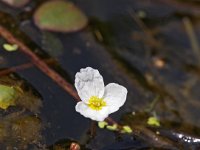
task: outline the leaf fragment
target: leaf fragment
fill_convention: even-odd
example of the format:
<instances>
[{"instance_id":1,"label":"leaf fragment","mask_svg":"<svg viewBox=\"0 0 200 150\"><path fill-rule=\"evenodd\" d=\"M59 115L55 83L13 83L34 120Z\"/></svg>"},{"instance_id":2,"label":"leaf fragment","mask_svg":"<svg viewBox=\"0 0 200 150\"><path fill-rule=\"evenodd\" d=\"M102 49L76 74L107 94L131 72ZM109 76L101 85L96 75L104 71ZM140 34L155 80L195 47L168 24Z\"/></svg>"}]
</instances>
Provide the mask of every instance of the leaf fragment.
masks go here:
<instances>
[{"instance_id":1,"label":"leaf fragment","mask_svg":"<svg viewBox=\"0 0 200 150\"><path fill-rule=\"evenodd\" d=\"M153 126L159 127L160 125L160 124L159 120L155 117L149 117L147 123L148 125Z\"/></svg>"},{"instance_id":2,"label":"leaf fragment","mask_svg":"<svg viewBox=\"0 0 200 150\"><path fill-rule=\"evenodd\" d=\"M107 129L113 131L117 131L118 129L118 128L117 124L113 124L112 126L110 125L106 126Z\"/></svg>"},{"instance_id":3,"label":"leaf fragment","mask_svg":"<svg viewBox=\"0 0 200 150\"><path fill-rule=\"evenodd\" d=\"M10 44L7 43L3 44L3 47L5 50L10 52L15 51L18 49L18 45L16 44Z\"/></svg>"},{"instance_id":4,"label":"leaf fragment","mask_svg":"<svg viewBox=\"0 0 200 150\"><path fill-rule=\"evenodd\" d=\"M121 133L132 133L133 132L131 128L129 127L131 126L126 125L122 127Z\"/></svg>"},{"instance_id":5,"label":"leaf fragment","mask_svg":"<svg viewBox=\"0 0 200 150\"><path fill-rule=\"evenodd\" d=\"M104 121L102 121L98 122L99 129L100 128L105 128L106 125L107 127L108 123Z\"/></svg>"}]
</instances>

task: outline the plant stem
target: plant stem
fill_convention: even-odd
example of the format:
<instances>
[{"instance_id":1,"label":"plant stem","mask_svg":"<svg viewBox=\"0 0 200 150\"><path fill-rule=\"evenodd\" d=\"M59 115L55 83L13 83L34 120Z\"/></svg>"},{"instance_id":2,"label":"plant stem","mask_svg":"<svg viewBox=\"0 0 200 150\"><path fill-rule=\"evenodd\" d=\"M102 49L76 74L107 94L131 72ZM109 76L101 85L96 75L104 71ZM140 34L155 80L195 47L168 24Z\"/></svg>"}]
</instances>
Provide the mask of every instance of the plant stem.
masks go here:
<instances>
[{"instance_id":1,"label":"plant stem","mask_svg":"<svg viewBox=\"0 0 200 150\"><path fill-rule=\"evenodd\" d=\"M95 137L96 133L96 121L91 121L90 135L91 138Z\"/></svg>"},{"instance_id":2,"label":"plant stem","mask_svg":"<svg viewBox=\"0 0 200 150\"><path fill-rule=\"evenodd\" d=\"M149 113L152 112L158 102L161 98L161 96L159 95L157 95L150 104L150 106L148 106L148 107L145 111Z\"/></svg>"},{"instance_id":3,"label":"plant stem","mask_svg":"<svg viewBox=\"0 0 200 150\"><path fill-rule=\"evenodd\" d=\"M195 32L193 28L192 22L191 22L189 18L185 17L184 19L183 17L183 23L185 27L186 32L190 41L192 50L193 50L194 54L196 57L198 61L198 65L200 66L200 48Z\"/></svg>"}]
</instances>

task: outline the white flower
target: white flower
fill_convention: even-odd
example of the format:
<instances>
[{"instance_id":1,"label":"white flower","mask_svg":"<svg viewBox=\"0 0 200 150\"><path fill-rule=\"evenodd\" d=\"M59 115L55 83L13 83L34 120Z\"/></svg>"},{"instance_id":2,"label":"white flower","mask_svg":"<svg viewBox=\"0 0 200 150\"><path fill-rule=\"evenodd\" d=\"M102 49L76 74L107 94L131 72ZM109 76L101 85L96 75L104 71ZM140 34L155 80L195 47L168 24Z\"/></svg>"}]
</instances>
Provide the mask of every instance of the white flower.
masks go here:
<instances>
[{"instance_id":1,"label":"white flower","mask_svg":"<svg viewBox=\"0 0 200 150\"><path fill-rule=\"evenodd\" d=\"M75 80L75 86L77 90L78 94L82 101L77 103L76 107L75 108L77 112L88 118L89 118L93 119L91 120L102 121L109 116L108 115L118 110L125 102L127 94L127 89L124 87L120 85L115 83L111 83L104 87L104 83L103 79L98 70L94 69L90 67L86 67L88 68L81 69L80 72L76 73Z\"/></svg>"}]
</instances>

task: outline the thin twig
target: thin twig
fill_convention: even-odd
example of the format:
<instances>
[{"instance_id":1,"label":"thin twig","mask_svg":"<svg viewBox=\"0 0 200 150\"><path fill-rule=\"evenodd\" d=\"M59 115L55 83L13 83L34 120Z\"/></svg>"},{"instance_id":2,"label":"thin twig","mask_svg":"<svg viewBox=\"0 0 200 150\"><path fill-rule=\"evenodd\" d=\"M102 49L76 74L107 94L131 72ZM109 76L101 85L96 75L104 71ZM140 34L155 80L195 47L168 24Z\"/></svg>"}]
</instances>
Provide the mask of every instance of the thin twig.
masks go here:
<instances>
[{"instance_id":1,"label":"thin twig","mask_svg":"<svg viewBox=\"0 0 200 150\"><path fill-rule=\"evenodd\" d=\"M13 36L9 31L2 26L0 26L0 35L4 38L10 43L13 44L17 44L19 46L19 50L21 51L29 57L30 57L32 62L44 73L50 77L52 79L61 87L66 91L75 99L78 101L80 101L80 99L77 93L74 89L72 85L69 83L62 77L56 72L50 68L47 64L42 61L37 55L32 52L30 48L29 48L24 44Z\"/></svg>"},{"instance_id":2,"label":"thin twig","mask_svg":"<svg viewBox=\"0 0 200 150\"><path fill-rule=\"evenodd\" d=\"M21 70L23 70L31 67L34 65L31 63L27 63L25 64L21 64L23 65L16 66L6 69L1 70L0 72L0 76L3 76L8 74L11 73Z\"/></svg>"},{"instance_id":3,"label":"thin twig","mask_svg":"<svg viewBox=\"0 0 200 150\"><path fill-rule=\"evenodd\" d=\"M157 95L150 104L150 106L148 106L148 108L144 111L148 112L152 112L158 102L161 98L161 96L159 95Z\"/></svg>"},{"instance_id":4,"label":"thin twig","mask_svg":"<svg viewBox=\"0 0 200 150\"><path fill-rule=\"evenodd\" d=\"M12 67L5 69L0 70L0 76L3 76L14 72L22 70L27 69L34 66L34 64L30 62L31 63L27 63ZM44 61L48 64L52 62L52 60L46 60Z\"/></svg>"},{"instance_id":5,"label":"thin twig","mask_svg":"<svg viewBox=\"0 0 200 150\"><path fill-rule=\"evenodd\" d=\"M132 18L137 24L145 34L149 41L152 45L153 46L157 48L161 48L162 46L154 37L152 34L151 30L148 28L140 18L138 18L134 11L131 11L130 9L129 13Z\"/></svg>"},{"instance_id":6,"label":"thin twig","mask_svg":"<svg viewBox=\"0 0 200 150\"><path fill-rule=\"evenodd\" d=\"M190 20L188 19L190 18L185 17L184 19L183 17L183 22L187 33L191 44L192 49L195 55L198 60L199 66L200 64L200 47L196 36L194 31L193 26Z\"/></svg>"}]
</instances>

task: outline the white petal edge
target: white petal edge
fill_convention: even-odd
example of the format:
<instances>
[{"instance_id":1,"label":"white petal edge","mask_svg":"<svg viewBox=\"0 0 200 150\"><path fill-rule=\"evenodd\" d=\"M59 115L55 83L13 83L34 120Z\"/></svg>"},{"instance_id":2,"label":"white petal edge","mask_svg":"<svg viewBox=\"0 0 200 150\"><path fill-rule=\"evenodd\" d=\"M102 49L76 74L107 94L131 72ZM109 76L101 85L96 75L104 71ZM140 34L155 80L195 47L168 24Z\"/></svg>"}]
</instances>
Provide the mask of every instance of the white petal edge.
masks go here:
<instances>
[{"instance_id":1,"label":"white petal edge","mask_svg":"<svg viewBox=\"0 0 200 150\"><path fill-rule=\"evenodd\" d=\"M103 99L106 101L107 105L109 108L110 113L112 113L116 111L123 105L124 105L125 101L126 101L127 93L128 92L126 88L125 87L115 83L111 83L109 84L105 87L105 89Z\"/></svg>"},{"instance_id":2,"label":"white petal edge","mask_svg":"<svg viewBox=\"0 0 200 150\"><path fill-rule=\"evenodd\" d=\"M108 117L109 111L108 107L103 107L102 110L98 111L93 110L87 106L84 102L78 102L76 106L75 107L76 111L80 113L82 115L87 118L89 118L96 121L104 121L104 119Z\"/></svg>"},{"instance_id":3,"label":"white petal edge","mask_svg":"<svg viewBox=\"0 0 200 150\"><path fill-rule=\"evenodd\" d=\"M103 96L104 92L104 86L103 77L102 77L97 69L94 69L90 67L86 67L88 68L81 69L79 73L78 71L75 76L75 86L79 96L83 102L84 101L86 104L87 102L91 96L96 96L100 98Z\"/></svg>"}]
</instances>

